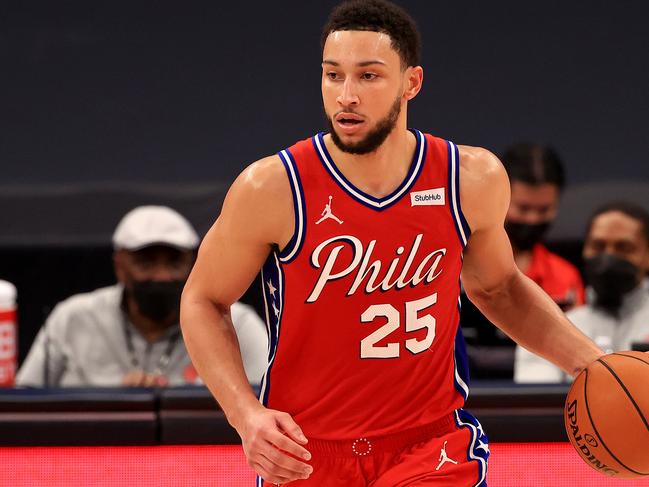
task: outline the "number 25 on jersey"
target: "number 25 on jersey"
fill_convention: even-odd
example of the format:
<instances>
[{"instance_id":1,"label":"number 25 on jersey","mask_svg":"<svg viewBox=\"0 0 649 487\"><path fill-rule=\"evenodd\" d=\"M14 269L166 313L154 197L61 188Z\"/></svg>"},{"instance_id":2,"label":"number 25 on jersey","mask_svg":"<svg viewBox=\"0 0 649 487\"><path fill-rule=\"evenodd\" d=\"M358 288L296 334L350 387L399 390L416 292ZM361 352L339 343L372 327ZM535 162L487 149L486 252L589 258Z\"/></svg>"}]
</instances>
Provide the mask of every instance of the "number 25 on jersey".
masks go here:
<instances>
[{"instance_id":1,"label":"number 25 on jersey","mask_svg":"<svg viewBox=\"0 0 649 487\"><path fill-rule=\"evenodd\" d=\"M360 318L362 323L371 323L377 318L386 318L388 322L361 340L360 345L360 358L396 358L400 356L401 343L393 342L380 346L375 344L387 337L401 326L401 314L392 304L377 304L370 306L362 313ZM405 329L406 333L423 329L427 330L425 338L421 340L414 338L405 339L405 348L413 354L417 354L429 349L434 340L436 331L436 320L431 314L425 314L419 317L419 312L437 303L437 292L426 297L405 303Z\"/></svg>"}]
</instances>

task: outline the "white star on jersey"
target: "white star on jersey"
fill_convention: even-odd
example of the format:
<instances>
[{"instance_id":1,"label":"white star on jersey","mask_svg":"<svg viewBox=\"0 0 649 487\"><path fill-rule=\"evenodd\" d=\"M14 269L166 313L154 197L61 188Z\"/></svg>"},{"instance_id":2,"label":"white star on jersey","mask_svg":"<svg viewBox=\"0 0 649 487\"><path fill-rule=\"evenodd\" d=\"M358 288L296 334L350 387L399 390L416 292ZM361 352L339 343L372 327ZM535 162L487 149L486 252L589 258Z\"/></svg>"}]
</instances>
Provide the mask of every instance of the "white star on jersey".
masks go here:
<instances>
[{"instance_id":1,"label":"white star on jersey","mask_svg":"<svg viewBox=\"0 0 649 487\"><path fill-rule=\"evenodd\" d=\"M481 449L485 451L485 453L490 453L490 451L488 445L480 440L479 441L479 446L476 447L476 449Z\"/></svg>"},{"instance_id":2,"label":"white star on jersey","mask_svg":"<svg viewBox=\"0 0 649 487\"><path fill-rule=\"evenodd\" d=\"M276 298L275 293L277 290L278 289L274 287L272 283L272 280L268 279L270 280L266 283L269 291L272 295L274 300Z\"/></svg>"},{"instance_id":3,"label":"white star on jersey","mask_svg":"<svg viewBox=\"0 0 649 487\"><path fill-rule=\"evenodd\" d=\"M274 302L273 301L272 306L273 310L276 317L278 317L280 312L278 308L276 306Z\"/></svg>"}]
</instances>

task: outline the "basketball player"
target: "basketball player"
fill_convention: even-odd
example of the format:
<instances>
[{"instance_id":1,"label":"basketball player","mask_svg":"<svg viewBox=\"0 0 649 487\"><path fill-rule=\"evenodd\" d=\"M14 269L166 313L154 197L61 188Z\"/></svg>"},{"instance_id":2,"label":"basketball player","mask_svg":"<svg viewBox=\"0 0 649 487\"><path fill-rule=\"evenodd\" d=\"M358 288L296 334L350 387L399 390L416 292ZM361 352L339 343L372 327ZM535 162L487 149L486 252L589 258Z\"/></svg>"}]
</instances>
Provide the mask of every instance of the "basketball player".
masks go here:
<instances>
[{"instance_id":1,"label":"basketball player","mask_svg":"<svg viewBox=\"0 0 649 487\"><path fill-rule=\"evenodd\" d=\"M216 223L205 238L183 295L181 320L186 342L195 366L240 435L249 464L259 474L257 485L376 487L485 485L489 443L478 421L462 408L469 391L463 340L458 330L460 277L469 296L484 314L515 340L573 375L600 356L602 352L567 321L555 303L517 269L503 224L509 201L509 182L497 158L484 149L461 146L407 127L408 104L422 88L423 70L419 61L419 37L412 19L400 9L382 0L358 0L340 5L333 13L323 32L322 95L330 130L250 165L232 185ZM247 288L261 267L270 337L269 364L258 401L246 380L228 308Z\"/></svg>"}]
</instances>

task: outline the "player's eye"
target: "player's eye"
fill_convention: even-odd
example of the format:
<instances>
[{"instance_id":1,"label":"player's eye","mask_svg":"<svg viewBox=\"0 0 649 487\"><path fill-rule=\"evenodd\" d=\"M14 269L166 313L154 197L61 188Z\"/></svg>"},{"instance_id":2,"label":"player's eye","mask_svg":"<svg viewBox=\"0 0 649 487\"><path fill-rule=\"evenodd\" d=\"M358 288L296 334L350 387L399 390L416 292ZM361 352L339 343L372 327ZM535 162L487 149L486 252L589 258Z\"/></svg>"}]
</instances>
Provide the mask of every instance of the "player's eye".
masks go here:
<instances>
[{"instance_id":1,"label":"player's eye","mask_svg":"<svg viewBox=\"0 0 649 487\"><path fill-rule=\"evenodd\" d=\"M361 77L364 80L373 80L377 78L377 76L375 73L371 73L367 72L369 73L363 73Z\"/></svg>"},{"instance_id":2,"label":"player's eye","mask_svg":"<svg viewBox=\"0 0 649 487\"><path fill-rule=\"evenodd\" d=\"M335 80L339 79L338 77L338 73L329 71L331 72L327 72L326 75L330 80Z\"/></svg>"}]
</instances>

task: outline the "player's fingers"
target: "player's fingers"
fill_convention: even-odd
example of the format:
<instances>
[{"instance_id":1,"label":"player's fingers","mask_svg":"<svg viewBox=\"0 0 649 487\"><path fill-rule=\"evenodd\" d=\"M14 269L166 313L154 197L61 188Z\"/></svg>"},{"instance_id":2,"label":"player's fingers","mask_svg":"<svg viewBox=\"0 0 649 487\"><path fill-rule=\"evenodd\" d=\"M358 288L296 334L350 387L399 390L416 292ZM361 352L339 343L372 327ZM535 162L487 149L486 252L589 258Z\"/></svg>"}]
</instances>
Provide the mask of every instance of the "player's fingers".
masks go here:
<instances>
[{"instance_id":1,"label":"player's fingers","mask_svg":"<svg viewBox=\"0 0 649 487\"><path fill-rule=\"evenodd\" d=\"M297 472L284 467L276 463L261 453L257 459L257 462L273 475L287 479L287 481L301 479L307 479L309 476L312 470L305 469Z\"/></svg>"},{"instance_id":2,"label":"player's fingers","mask_svg":"<svg viewBox=\"0 0 649 487\"><path fill-rule=\"evenodd\" d=\"M274 474L262 464L258 462L252 462L251 467L267 482L278 485L290 482L295 479L279 476Z\"/></svg>"},{"instance_id":3,"label":"player's fingers","mask_svg":"<svg viewBox=\"0 0 649 487\"><path fill-rule=\"evenodd\" d=\"M259 450L259 453L275 465L282 468L290 471L298 475L310 475L313 470L311 466L295 459L274 447L272 444L268 443L265 447Z\"/></svg>"},{"instance_id":4,"label":"player's fingers","mask_svg":"<svg viewBox=\"0 0 649 487\"><path fill-rule=\"evenodd\" d=\"M295 441L303 445L307 443L308 441L301 429L293 419L288 413L280 413L277 417L277 422L283 432L284 432Z\"/></svg>"},{"instance_id":5,"label":"player's fingers","mask_svg":"<svg viewBox=\"0 0 649 487\"><path fill-rule=\"evenodd\" d=\"M298 458L306 460L311 460L311 455L309 451L295 442L285 435L277 431L273 431L268 434L268 441L269 441L278 448L285 451Z\"/></svg>"}]
</instances>

